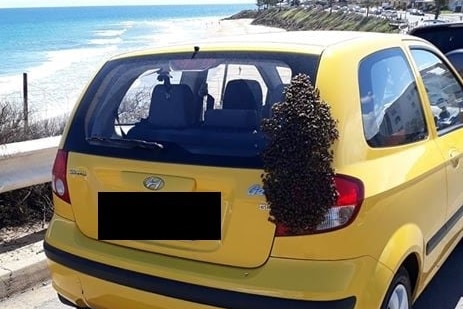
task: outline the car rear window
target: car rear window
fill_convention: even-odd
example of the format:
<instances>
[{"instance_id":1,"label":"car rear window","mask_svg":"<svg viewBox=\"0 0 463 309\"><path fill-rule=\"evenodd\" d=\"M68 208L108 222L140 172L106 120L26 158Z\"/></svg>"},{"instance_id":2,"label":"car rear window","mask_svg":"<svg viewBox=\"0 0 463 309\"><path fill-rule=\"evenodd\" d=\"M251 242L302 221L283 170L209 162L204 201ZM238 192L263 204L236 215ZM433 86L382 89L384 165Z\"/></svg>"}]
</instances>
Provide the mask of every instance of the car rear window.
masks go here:
<instances>
[{"instance_id":1,"label":"car rear window","mask_svg":"<svg viewBox=\"0 0 463 309\"><path fill-rule=\"evenodd\" d=\"M301 73L308 74L314 84L319 58L315 55L284 53L244 52L194 52L143 56L114 60L105 64L90 85L77 109L66 143L67 150L118 157L175 163L257 168L262 168L260 155L267 142L260 130L261 119L271 116L271 105L284 100L284 90L293 76Z\"/></svg>"}]
</instances>

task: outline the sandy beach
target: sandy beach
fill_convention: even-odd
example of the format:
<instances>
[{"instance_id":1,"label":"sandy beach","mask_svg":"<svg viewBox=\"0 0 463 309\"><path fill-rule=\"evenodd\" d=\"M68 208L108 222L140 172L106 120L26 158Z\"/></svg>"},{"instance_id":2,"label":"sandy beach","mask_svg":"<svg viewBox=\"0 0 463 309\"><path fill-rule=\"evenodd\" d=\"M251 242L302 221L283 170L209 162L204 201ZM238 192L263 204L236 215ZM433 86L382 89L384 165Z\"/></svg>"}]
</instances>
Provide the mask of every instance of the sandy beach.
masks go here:
<instances>
[{"instance_id":1,"label":"sandy beach","mask_svg":"<svg viewBox=\"0 0 463 309\"><path fill-rule=\"evenodd\" d=\"M129 51L121 49L109 44L96 48L89 48L85 50L58 50L50 53L48 61L37 67L31 68L28 72L28 91L29 109L32 113L31 118L47 118L69 113L82 90L100 66L108 59L114 55ZM181 19L162 23L162 27L158 27L143 44L137 46L130 50L152 48L157 46L173 44L184 41L198 40L239 35L286 31L278 28L255 25L251 25L252 19L244 19L226 20L209 17L202 18ZM23 97L22 93L23 85L22 72L15 75L0 76L0 101L15 102L22 105Z\"/></svg>"}]
</instances>

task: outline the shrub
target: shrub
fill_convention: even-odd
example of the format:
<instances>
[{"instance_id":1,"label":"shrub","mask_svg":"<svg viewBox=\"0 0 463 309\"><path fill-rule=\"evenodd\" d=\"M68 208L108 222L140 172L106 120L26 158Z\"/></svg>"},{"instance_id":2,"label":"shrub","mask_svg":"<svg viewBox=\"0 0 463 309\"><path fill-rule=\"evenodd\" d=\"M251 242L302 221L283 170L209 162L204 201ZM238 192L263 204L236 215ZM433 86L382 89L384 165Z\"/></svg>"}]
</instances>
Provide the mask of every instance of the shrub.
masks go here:
<instances>
[{"instance_id":1,"label":"shrub","mask_svg":"<svg viewBox=\"0 0 463 309\"><path fill-rule=\"evenodd\" d=\"M53 213L52 196L51 187L50 183L45 183L0 194L0 228L7 227L12 227L41 221L44 223L49 221Z\"/></svg>"},{"instance_id":2,"label":"shrub","mask_svg":"<svg viewBox=\"0 0 463 309\"><path fill-rule=\"evenodd\" d=\"M17 226L40 221L44 222L49 220L53 212L52 199L52 195L50 183L45 183L0 194L0 228ZM5 144L46 137L59 135L63 132L67 117L63 116L50 119L46 119L31 121L29 126L25 129L24 124L22 109L20 105L8 102L0 102L0 145Z\"/></svg>"},{"instance_id":3,"label":"shrub","mask_svg":"<svg viewBox=\"0 0 463 309\"><path fill-rule=\"evenodd\" d=\"M23 138L24 134L23 119L22 113L16 104L6 102L0 102L0 145L7 143Z\"/></svg>"},{"instance_id":4,"label":"shrub","mask_svg":"<svg viewBox=\"0 0 463 309\"><path fill-rule=\"evenodd\" d=\"M31 119L26 129L21 105L6 101L4 102L0 102L0 145L5 144L46 137L59 135L63 132L67 118L65 115L46 119ZM33 112L30 114L33 116Z\"/></svg>"}]
</instances>

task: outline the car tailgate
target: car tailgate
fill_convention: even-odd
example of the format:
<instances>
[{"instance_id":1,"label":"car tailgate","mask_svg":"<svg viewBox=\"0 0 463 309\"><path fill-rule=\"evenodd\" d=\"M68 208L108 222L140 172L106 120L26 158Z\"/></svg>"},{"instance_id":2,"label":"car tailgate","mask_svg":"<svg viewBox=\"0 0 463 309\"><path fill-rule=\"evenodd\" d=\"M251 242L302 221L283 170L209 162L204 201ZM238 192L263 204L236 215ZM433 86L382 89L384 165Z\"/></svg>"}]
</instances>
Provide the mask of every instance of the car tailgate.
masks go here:
<instances>
[{"instance_id":1,"label":"car tailgate","mask_svg":"<svg viewBox=\"0 0 463 309\"><path fill-rule=\"evenodd\" d=\"M170 192L221 192L221 240L112 240L110 242L122 246L184 258L242 267L257 267L267 260L272 247L275 226L268 221L268 211L261 187L261 170L170 164L93 156L71 152L68 157L68 182L72 207L78 227L86 236L98 239L98 192L139 192L148 191L153 193L165 191ZM155 192L145 188L143 181L150 176L163 178L165 186ZM127 204L127 212L132 207ZM79 172L69 173L72 169Z\"/></svg>"}]
</instances>

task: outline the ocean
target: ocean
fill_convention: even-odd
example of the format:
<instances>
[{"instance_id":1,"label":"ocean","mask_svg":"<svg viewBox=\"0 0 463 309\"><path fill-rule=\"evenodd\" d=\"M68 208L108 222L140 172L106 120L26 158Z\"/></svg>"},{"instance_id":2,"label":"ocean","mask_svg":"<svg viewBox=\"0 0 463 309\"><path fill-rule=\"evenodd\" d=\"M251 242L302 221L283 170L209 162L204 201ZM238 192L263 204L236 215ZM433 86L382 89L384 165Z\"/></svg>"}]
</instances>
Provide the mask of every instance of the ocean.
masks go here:
<instances>
[{"instance_id":1,"label":"ocean","mask_svg":"<svg viewBox=\"0 0 463 309\"><path fill-rule=\"evenodd\" d=\"M225 5L173 5L139 6L85 7L0 9L0 103L5 102L23 104L23 74L27 72L28 97L30 117L51 117L65 113L69 113L82 90L99 67L111 56L128 51L152 47L189 39L206 37L209 32L220 26L220 19L227 17L246 9L255 9L255 4L229 4Z\"/></svg>"}]
</instances>

